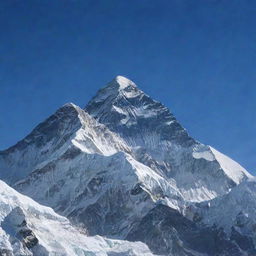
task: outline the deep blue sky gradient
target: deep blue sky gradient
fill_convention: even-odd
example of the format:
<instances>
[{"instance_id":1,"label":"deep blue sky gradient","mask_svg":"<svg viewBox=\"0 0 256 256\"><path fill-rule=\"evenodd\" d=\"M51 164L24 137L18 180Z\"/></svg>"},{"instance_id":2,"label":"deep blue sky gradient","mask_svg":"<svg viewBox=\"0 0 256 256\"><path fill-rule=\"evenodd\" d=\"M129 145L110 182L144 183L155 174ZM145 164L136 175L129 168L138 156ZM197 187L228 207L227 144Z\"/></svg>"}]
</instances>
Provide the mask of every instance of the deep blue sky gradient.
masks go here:
<instances>
[{"instance_id":1,"label":"deep blue sky gradient","mask_svg":"<svg viewBox=\"0 0 256 256\"><path fill-rule=\"evenodd\" d=\"M204 143L209 144L238 161L250 171L256 173L256 113L256 1L252 0L109 0L102 1L30 0L1 0L0 5L0 148L4 149L21 139L31 131L33 127L46 118L65 102L72 102L83 107L99 88L117 75L123 75L133 80L144 91L170 108L177 118L193 137Z\"/></svg>"}]
</instances>

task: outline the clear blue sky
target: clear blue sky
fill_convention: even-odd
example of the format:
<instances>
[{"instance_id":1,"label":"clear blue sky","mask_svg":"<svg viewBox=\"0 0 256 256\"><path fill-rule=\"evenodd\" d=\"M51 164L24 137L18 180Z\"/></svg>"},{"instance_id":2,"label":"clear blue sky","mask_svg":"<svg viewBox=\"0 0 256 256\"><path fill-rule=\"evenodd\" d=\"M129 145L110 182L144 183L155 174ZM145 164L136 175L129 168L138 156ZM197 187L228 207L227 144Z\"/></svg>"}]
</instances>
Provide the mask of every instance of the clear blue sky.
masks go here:
<instances>
[{"instance_id":1,"label":"clear blue sky","mask_svg":"<svg viewBox=\"0 0 256 256\"><path fill-rule=\"evenodd\" d=\"M100 87L117 75L123 75L135 81L139 87L154 98L168 106L192 136L205 144L209 144L238 161L250 171L256 173L256 114L256 1L242 0L128 0L82 1L36 0L17 1L1 0L0 6L0 148L4 149L21 139L31 131L33 127L50 115L59 107L67 102L72 102L83 107Z\"/></svg>"}]
</instances>

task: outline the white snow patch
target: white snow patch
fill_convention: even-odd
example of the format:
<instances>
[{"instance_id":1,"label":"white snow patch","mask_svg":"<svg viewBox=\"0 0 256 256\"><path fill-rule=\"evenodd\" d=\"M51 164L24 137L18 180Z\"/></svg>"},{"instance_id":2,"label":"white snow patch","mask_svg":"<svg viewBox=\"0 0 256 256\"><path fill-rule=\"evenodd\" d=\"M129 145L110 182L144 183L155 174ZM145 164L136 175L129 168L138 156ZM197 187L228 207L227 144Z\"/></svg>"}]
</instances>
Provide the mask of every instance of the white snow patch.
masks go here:
<instances>
[{"instance_id":1,"label":"white snow patch","mask_svg":"<svg viewBox=\"0 0 256 256\"><path fill-rule=\"evenodd\" d=\"M135 83L130 80L127 78L119 75L119 77L118 75L115 79L118 84L119 84L120 88L120 89L124 89L128 87L129 86L131 86L136 87Z\"/></svg>"},{"instance_id":2,"label":"white snow patch","mask_svg":"<svg viewBox=\"0 0 256 256\"><path fill-rule=\"evenodd\" d=\"M213 161L215 160L214 156L210 150L208 149L209 150L205 149L207 150L204 149L203 151L194 151L192 154L194 158L199 159L204 159L208 161Z\"/></svg>"},{"instance_id":3,"label":"white snow patch","mask_svg":"<svg viewBox=\"0 0 256 256\"><path fill-rule=\"evenodd\" d=\"M225 172L227 176L233 180L236 184L238 184L246 177L254 177L246 171L242 166L230 158L223 154L218 151L212 147L210 147L211 152L213 153L216 159L219 163L221 167Z\"/></svg>"}]
</instances>

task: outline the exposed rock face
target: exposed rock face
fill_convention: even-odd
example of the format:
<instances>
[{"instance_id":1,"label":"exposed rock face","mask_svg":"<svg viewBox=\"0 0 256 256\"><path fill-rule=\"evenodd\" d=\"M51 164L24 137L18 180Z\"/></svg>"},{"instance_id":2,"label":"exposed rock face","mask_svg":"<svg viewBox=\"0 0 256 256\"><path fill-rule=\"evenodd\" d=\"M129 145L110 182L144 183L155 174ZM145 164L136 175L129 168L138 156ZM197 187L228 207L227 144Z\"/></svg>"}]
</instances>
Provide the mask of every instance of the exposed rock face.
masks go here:
<instances>
[{"instance_id":1,"label":"exposed rock face","mask_svg":"<svg viewBox=\"0 0 256 256\"><path fill-rule=\"evenodd\" d=\"M13 237L21 241L23 245L29 249L31 249L38 244L38 240L34 233L33 232L27 225L26 219L25 215L20 207L16 207L6 216L2 224L3 229L7 231L12 233ZM15 244L15 239L14 242Z\"/></svg>"},{"instance_id":2,"label":"exposed rock face","mask_svg":"<svg viewBox=\"0 0 256 256\"><path fill-rule=\"evenodd\" d=\"M11 148L0 152L0 177L22 193L31 197L41 204L49 206L86 230L89 235L102 235L114 238L145 242L154 253L168 255L250 255L255 250L256 238L253 232L256 228L253 210L256 205L255 190L251 175L241 166L216 150L193 139L179 123L168 109L160 103L155 101L143 92L129 79L118 76L104 88L89 102L84 110L71 103L63 106L54 114L34 129L31 134ZM24 243L28 249L37 246L33 231L26 230L23 235ZM244 204L242 209L236 204L240 194L244 194L243 201L250 201L252 205L249 210ZM108 255L125 255L117 251L108 251ZM222 217L224 212L232 215L235 218Z\"/></svg>"},{"instance_id":3,"label":"exposed rock face","mask_svg":"<svg viewBox=\"0 0 256 256\"><path fill-rule=\"evenodd\" d=\"M223 230L216 227L206 227L198 225L194 222L186 218L177 211L163 205L158 205L149 212L133 230L128 234L127 239L133 241L142 241L150 245L150 249L154 252L166 255L196 255L200 253L208 255L243 255L243 253L237 244L231 241L227 236Z\"/></svg>"},{"instance_id":4,"label":"exposed rock face","mask_svg":"<svg viewBox=\"0 0 256 256\"><path fill-rule=\"evenodd\" d=\"M0 249L0 256L13 256L13 254L11 250L5 249Z\"/></svg>"}]
</instances>

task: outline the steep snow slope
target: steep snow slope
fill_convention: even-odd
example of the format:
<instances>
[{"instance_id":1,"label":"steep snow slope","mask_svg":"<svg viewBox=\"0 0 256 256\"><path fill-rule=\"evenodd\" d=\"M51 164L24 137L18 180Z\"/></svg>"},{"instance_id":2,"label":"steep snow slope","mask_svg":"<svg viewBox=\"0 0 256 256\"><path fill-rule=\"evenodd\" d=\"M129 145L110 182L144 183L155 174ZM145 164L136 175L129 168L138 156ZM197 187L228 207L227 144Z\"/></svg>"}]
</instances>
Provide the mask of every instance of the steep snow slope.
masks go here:
<instances>
[{"instance_id":1,"label":"steep snow slope","mask_svg":"<svg viewBox=\"0 0 256 256\"><path fill-rule=\"evenodd\" d=\"M92 237L88 237L83 233L77 229L71 226L70 222L65 218L57 214L50 208L40 205L29 198L20 194L0 180L0 255L33 255L37 256L52 255L72 256L93 255L105 256L109 255L152 255L147 246L141 243L133 243L125 241L105 239L99 236Z\"/></svg>"},{"instance_id":2,"label":"steep snow slope","mask_svg":"<svg viewBox=\"0 0 256 256\"><path fill-rule=\"evenodd\" d=\"M232 179L236 184L240 183L243 179L245 174L248 178L252 178L252 175L251 175L240 165L239 164L223 154L219 152L215 149L211 147L210 148L210 149L214 156L216 160L220 163L220 167L225 171L226 175Z\"/></svg>"}]
</instances>

